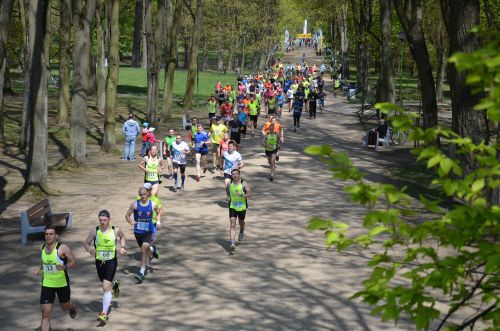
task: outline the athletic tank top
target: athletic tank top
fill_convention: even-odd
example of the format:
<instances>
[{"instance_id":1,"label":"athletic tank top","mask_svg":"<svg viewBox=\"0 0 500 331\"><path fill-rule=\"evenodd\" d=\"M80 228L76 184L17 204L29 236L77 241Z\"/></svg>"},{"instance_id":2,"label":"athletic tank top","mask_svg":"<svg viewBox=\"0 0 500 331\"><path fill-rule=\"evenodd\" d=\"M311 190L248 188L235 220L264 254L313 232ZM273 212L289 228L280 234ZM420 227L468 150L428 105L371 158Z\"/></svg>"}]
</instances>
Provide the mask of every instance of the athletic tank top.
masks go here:
<instances>
[{"instance_id":1,"label":"athletic tank top","mask_svg":"<svg viewBox=\"0 0 500 331\"><path fill-rule=\"evenodd\" d=\"M153 202L149 199L146 206L141 205L140 201L136 201L136 209L134 212L134 219L136 223L134 227L134 233L139 234L144 234L153 231L153 224L152 220L153 214Z\"/></svg>"},{"instance_id":2,"label":"athletic tank top","mask_svg":"<svg viewBox=\"0 0 500 331\"><path fill-rule=\"evenodd\" d=\"M257 111L258 103L255 101L251 102L248 105L250 112L249 110L250 115L252 115L253 116L258 114L258 109Z\"/></svg>"},{"instance_id":3,"label":"athletic tank top","mask_svg":"<svg viewBox=\"0 0 500 331\"><path fill-rule=\"evenodd\" d=\"M268 151L272 151L276 149L277 147L278 138L277 134L269 133L268 133L266 137L266 145L265 149Z\"/></svg>"},{"instance_id":4,"label":"athletic tank top","mask_svg":"<svg viewBox=\"0 0 500 331\"><path fill-rule=\"evenodd\" d=\"M159 162L158 158L156 158L148 157L148 161L146 163L146 181L154 182L159 180L158 173L158 168Z\"/></svg>"},{"instance_id":5,"label":"athletic tank top","mask_svg":"<svg viewBox=\"0 0 500 331\"><path fill-rule=\"evenodd\" d=\"M96 236L94 242L96 249L96 254L95 259L101 261L107 261L116 258L116 247L117 239L115 231L114 226L110 227L112 228L105 233L101 231L98 225L96 228Z\"/></svg>"},{"instance_id":6,"label":"athletic tank top","mask_svg":"<svg viewBox=\"0 0 500 331\"><path fill-rule=\"evenodd\" d=\"M58 265L66 265L67 261L67 258L62 258L56 253L61 244L56 241L55 247L50 254L47 254L45 250L46 245L44 244L42 247L42 251L41 256L43 271L42 285L46 287L57 288L64 287L68 285L68 278L66 270L57 270L56 267Z\"/></svg>"},{"instance_id":7,"label":"athletic tank top","mask_svg":"<svg viewBox=\"0 0 500 331\"><path fill-rule=\"evenodd\" d=\"M237 185L233 184L231 181L229 189L230 193L230 208L231 208L237 211L242 211L247 209L247 199L244 197L239 196L244 193L243 185L243 181L242 181Z\"/></svg>"}]
</instances>

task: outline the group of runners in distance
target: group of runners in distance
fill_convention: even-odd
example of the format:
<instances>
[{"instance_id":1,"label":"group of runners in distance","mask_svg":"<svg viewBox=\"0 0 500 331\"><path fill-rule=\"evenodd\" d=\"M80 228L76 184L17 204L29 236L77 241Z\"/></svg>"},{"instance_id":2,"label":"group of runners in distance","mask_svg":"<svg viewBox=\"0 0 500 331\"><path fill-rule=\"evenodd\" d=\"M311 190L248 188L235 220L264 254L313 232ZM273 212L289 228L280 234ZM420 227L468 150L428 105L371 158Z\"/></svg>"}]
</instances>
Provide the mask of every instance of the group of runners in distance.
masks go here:
<instances>
[{"instance_id":1,"label":"group of runners in distance","mask_svg":"<svg viewBox=\"0 0 500 331\"><path fill-rule=\"evenodd\" d=\"M135 277L138 282L142 283L155 258L159 259L159 253L155 244L165 211L158 194L162 178L173 181L172 192L185 191L187 157L194 158L196 175L195 180L199 182L203 173L220 171L223 176L230 221L229 234L229 253L234 253L237 245L243 241L248 198L252 198L252 190L247 180L243 179L240 171L245 165L239 151L249 132L250 136L262 134L261 142L270 167L269 181L274 182L280 147L285 141L283 128L280 122L285 106L293 116L295 133L300 127L300 120L303 110L308 111L311 119L315 118L317 103L323 112L325 94L323 92L324 83L323 76L324 68L302 64L291 65L277 62L264 74L239 77L234 85L216 83L214 93L207 102L209 130L205 131L202 122L192 117L188 140L184 141L183 136L170 129L162 144L161 154L156 145L148 146L139 166L144 175L144 184L138 189L138 195L130 205L125 215L126 222L133 227L136 241L141 253L140 267ZM41 330L49 330L53 304L57 295L61 308L73 318L77 315L77 308L70 298L70 284L67 270L76 267L76 260L69 247L59 242L56 227L47 227L45 231L45 242L41 249L41 267L34 271L35 276L42 274L42 287L40 301L42 315ZM125 255L127 251L125 234L119 227L111 225L110 211L102 210L98 214L98 224L90 230L83 246L94 259L98 276L103 286L102 309L97 318L104 325L108 319L108 313L112 298L120 295L119 281L115 279L118 254ZM267 120L258 132L258 119L262 114ZM211 154L212 166L209 170L207 157ZM122 159L133 160L133 156ZM239 233L236 226L238 220ZM253 144L255 139L249 139Z\"/></svg>"}]
</instances>

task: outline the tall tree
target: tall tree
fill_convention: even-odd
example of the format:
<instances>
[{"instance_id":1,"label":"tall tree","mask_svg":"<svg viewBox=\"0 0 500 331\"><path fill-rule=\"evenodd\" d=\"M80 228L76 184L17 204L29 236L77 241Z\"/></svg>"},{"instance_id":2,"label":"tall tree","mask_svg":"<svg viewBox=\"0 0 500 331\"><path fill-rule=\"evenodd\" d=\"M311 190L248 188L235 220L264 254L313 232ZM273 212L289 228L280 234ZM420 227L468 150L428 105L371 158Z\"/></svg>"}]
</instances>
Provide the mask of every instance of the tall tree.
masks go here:
<instances>
[{"instance_id":1,"label":"tall tree","mask_svg":"<svg viewBox=\"0 0 500 331\"><path fill-rule=\"evenodd\" d=\"M103 116L105 112L106 94L106 49L105 35L107 35L108 26L106 16L107 11L106 8L106 2L103 0L98 0L97 3L95 19L96 19L95 29L96 39L96 72L97 94L96 98L97 108L97 112Z\"/></svg>"},{"instance_id":2,"label":"tall tree","mask_svg":"<svg viewBox=\"0 0 500 331\"><path fill-rule=\"evenodd\" d=\"M120 4L119 0L111 0L109 3L110 8L109 13L109 59L108 74L106 84L106 97L105 112L104 133L102 146L102 150L106 152L110 152L114 149L116 144L115 133L115 114L116 102L117 88L119 73L119 33L119 10Z\"/></svg>"},{"instance_id":3,"label":"tall tree","mask_svg":"<svg viewBox=\"0 0 500 331\"><path fill-rule=\"evenodd\" d=\"M60 125L64 125L68 124L70 104L70 55L71 47L70 43L71 25L71 0L60 0L59 9L60 20L59 37L59 98L58 121Z\"/></svg>"},{"instance_id":4,"label":"tall tree","mask_svg":"<svg viewBox=\"0 0 500 331\"><path fill-rule=\"evenodd\" d=\"M162 40L165 15L165 0L159 0L157 4L157 12L155 29L153 30L152 4L151 0L146 0L145 7L146 12L145 17L147 48L148 59L147 60L147 76L148 92L147 99L148 119L150 123L154 123L157 119L158 103L159 79L160 64L162 56Z\"/></svg>"},{"instance_id":5,"label":"tall tree","mask_svg":"<svg viewBox=\"0 0 500 331\"><path fill-rule=\"evenodd\" d=\"M188 73L187 76L185 93L183 105L184 109L190 109L192 105L194 90L195 79L197 71L197 60L202 29L203 19L203 14L204 0L197 0L195 16L193 31Z\"/></svg>"},{"instance_id":6,"label":"tall tree","mask_svg":"<svg viewBox=\"0 0 500 331\"><path fill-rule=\"evenodd\" d=\"M422 9L420 0L393 0L393 4L398 16L400 22L406 35L412 56L417 67L419 82L419 86L422 99L423 121L424 127L428 128L436 126L438 122L436 97L435 88L435 84L428 50L422 27Z\"/></svg>"},{"instance_id":7,"label":"tall tree","mask_svg":"<svg viewBox=\"0 0 500 331\"><path fill-rule=\"evenodd\" d=\"M351 4L353 13L354 24L357 40L357 82L358 88L361 88L362 94L362 98L364 101L370 91L369 80L370 77L369 72L370 46L370 42L369 31L371 27L373 14L373 0L351 0Z\"/></svg>"},{"instance_id":8,"label":"tall tree","mask_svg":"<svg viewBox=\"0 0 500 331\"><path fill-rule=\"evenodd\" d=\"M50 40L50 16L51 0L31 0L27 2L27 8L26 12L28 21L29 41L28 46L32 61L30 75L29 106L30 135L27 163L27 168L26 183L30 186L38 187L45 191L47 187L47 169L48 111L47 105L49 60Z\"/></svg>"},{"instance_id":9,"label":"tall tree","mask_svg":"<svg viewBox=\"0 0 500 331\"><path fill-rule=\"evenodd\" d=\"M144 0L136 0L135 11L134 33L133 38L132 56L131 63L131 67L140 67L141 55L141 48L143 20L143 8Z\"/></svg>"},{"instance_id":10,"label":"tall tree","mask_svg":"<svg viewBox=\"0 0 500 331\"><path fill-rule=\"evenodd\" d=\"M23 108L21 116L21 132L18 147L26 153L29 143L31 130L30 129L31 123L29 119L30 115L29 101L31 77L32 54L30 51L29 42L30 34L27 15L28 3L23 0L18 0L20 17L23 33L23 69L24 91Z\"/></svg>"},{"instance_id":11,"label":"tall tree","mask_svg":"<svg viewBox=\"0 0 500 331\"><path fill-rule=\"evenodd\" d=\"M4 116L3 99L4 81L7 69L6 42L7 44L8 33L10 18L12 14L13 4L13 0L5 0L0 3L0 142L5 140L4 133Z\"/></svg>"},{"instance_id":12,"label":"tall tree","mask_svg":"<svg viewBox=\"0 0 500 331\"><path fill-rule=\"evenodd\" d=\"M75 40L73 58L74 73L73 78L72 103L71 116L70 144L71 156L77 163L84 163L86 159L86 139L87 117L87 90L89 83L89 76L90 70L89 66L90 48L90 30L96 7L96 0L82 0L75 1L73 11L73 20L75 28Z\"/></svg>"},{"instance_id":13,"label":"tall tree","mask_svg":"<svg viewBox=\"0 0 500 331\"><path fill-rule=\"evenodd\" d=\"M393 53L390 42L392 29L391 18L392 11L391 0L380 0L380 19L381 41L381 53L382 57L380 62L381 66L377 91L377 101L382 102L389 102L394 103L394 83L393 60Z\"/></svg>"},{"instance_id":14,"label":"tall tree","mask_svg":"<svg viewBox=\"0 0 500 331\"><path fill-rule=\"evenodd\" d=\"M177 62L177 46L178 38L177 34L179 27L180 18L182 13L183 4L183 0L167 0L172 2L169 6L174 6L174 17L177 19L173 19L171 32L169 39L170 44L165 54L165 78L163 96L162 112L163 114L162 119L165 121L171 118L171 114L173 103L173 90L175 70Z\"/></svg>"},{"instance_id":15,"label":"tall tree","mask_svg":"<svg viewBox=\"0 0 500 331\"><path fill-rule=\"evenodd\" d=\"M490 138L487 117L485 111L477 111L472 108L476 105L480 99L480 95L471 93L471 87L466 84L466 72L458 72L456 68L453 64L449 64L447 76L450 86L452 105L452 129L457 133L463 137L469 137L474 143L478 143L482 141L488 143ZM479 36L471 31L473 27L479 25L480 19L480 0L457 0L453 1L445 0L441 0L441 9L444 23L448 33L450 54L458 52L472 52L478 49L480 45ZM473 155L461 155L463 166L467 175L474 168Z\"/></svg>"},{"instance_id":16,"label":"tall tree","mask_svg":"<svg viewBox=\"0 0 500 331\"><path fill-rule=\"evenodd\" d=\"M339 8L335 12L337 16L336 20L338 24L339 33L340 37L341 59L342 69L342 79L350 79L350 68L349 54L350 50L349 46L348 19L348 6L347 1L339 2Z\"/></svg>"}]
</instances>

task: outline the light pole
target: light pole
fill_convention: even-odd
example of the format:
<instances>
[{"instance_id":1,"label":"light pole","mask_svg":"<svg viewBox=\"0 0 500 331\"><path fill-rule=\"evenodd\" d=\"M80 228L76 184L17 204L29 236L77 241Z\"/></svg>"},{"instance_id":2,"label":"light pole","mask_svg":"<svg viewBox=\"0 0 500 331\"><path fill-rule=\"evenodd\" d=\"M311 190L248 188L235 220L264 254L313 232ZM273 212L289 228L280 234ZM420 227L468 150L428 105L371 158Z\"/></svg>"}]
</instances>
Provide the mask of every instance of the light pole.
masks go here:
<instances>
[{"instance_id":1,"label":"light pole","mask_svg":"<svg viewBox=\"0 0 500 331\"><path fill-rule=\"evenodd\" d=\"M403 65L403 43L406 39L406 35L404 31L400 31L398 34L398 38L400 42L400 68L399 87L399 104L401 108L403 105L402 86Z\"/></svg>"}]
</instances>

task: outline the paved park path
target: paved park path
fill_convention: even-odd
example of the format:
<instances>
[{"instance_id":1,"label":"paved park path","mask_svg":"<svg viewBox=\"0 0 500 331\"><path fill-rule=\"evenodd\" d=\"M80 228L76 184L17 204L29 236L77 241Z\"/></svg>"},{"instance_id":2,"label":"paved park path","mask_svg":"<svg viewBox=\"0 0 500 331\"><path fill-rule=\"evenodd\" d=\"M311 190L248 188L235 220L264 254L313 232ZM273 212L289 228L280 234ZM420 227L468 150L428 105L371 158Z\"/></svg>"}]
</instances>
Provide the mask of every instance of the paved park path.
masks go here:
<instances>
[{"instance_id":1,"label":"paved park path","mask_svg":"<svg viewBox=\"0 0 500 331\"><path fill-rule=\"evenodd\" d=\"M166 204L166 214L158 241L160 259L154 261L154 271L148 274L143 284L135 284L134 274L138 271L139 257L132 230L125 222L124 215L142 183L142 176L136 164L121 161L115 156L93 153L89 158L90 171L82 173L58 173L50 178L50 186L61 193L50 198L55 210L72 211L74 226L61 236L61 241L66 243L75 251L79 266L70 272L72 297L80 308L76 320L72 320L56 306L52 320L53 330L86 330L97 328L96 317L101 307L102 291L97 277L93 260L83 248L82 243L89 230L97 224L97 213L101 208L110 210L113 223L123 228L127 236L128 256L120 257L117 277L121 282L122 296L113 302L110 320L105 328L111 330L255 330L412 330L406 322L384 324L369 314L369 306L347 299L360 288L360 281L369 274L365 252L353 250L343 254L325 250L323 233L306 231L306 223L312 216L333 217L347 221L354 230L359 227L363 210L346 201L342 183L333 179L324 164L304 154L303 149L310 144L327 144L350 153L355 163L367 171L369 179L388 180L387 170L405 149L376 152L363 149L361 143L362 131L353 114L354 107L346 103L344 98L334 99L328 94L326 112L317 114L317 120L309 120L304 113L300 132L293 133L293 118L285 110L283 119L285 139L274 183L268 181L269 170L258 136L244 140L242 152L246 165L241 176L253 186L254 198L250 199L244 243L238 246L234 255L228 253L228 218L223 180L220 175L207 173L198 184L193 178L194 168L188 166L186 192L173 193L168 187L172 182L164 179L159 195ZM39 304L40 282L31 276L31 271L38 265L40 240L34 240L24 246L19 243L18 214L33 203L21 199L3 212L0 242L0 294L0 330L36 330L40 321Z\"/></svg>"}]
</instances>

